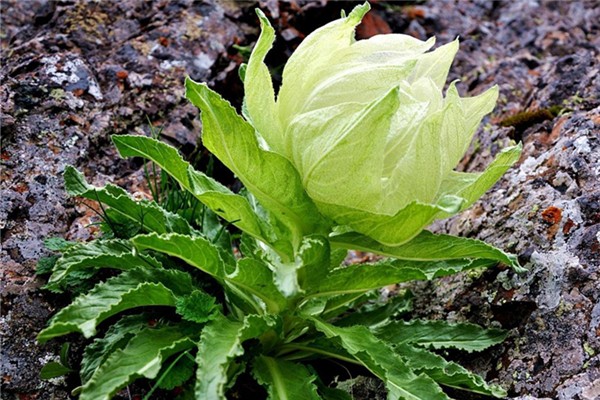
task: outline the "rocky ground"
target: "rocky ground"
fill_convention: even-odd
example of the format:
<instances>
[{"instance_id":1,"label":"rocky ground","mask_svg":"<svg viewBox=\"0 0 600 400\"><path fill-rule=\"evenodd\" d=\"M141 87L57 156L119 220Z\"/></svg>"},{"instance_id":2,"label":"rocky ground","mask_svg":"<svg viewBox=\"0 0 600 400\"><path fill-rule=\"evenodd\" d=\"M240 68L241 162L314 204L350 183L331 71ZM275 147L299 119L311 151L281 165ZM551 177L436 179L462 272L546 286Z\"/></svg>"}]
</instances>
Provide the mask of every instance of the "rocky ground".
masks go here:
<instances>
[{"instance_id":1,"label":"rocky ground","mask_svg":"<svg viewBox=\"0 0 600 400\"><path fill-rule=\"evenodd\" d=\"M416 295L417 316L471 321L510 329L509 340L484 354L450 356L507 388L512 398L600 399L600 5L597 1L441 1L408 3L378 1L357 33L363 38L377 33L404 32L423 39L435 35L441 44L460 36L462 46L449 79L459 79L462 93L478 93L496 82L502 88L498 107L478 133L461 169L479 171L511 138L525 143L521 160L485 197L461 216L435 224L435 230L481 239L517 254L530 272L520 275L499 267L478 275L459 276L433 282L409 285ZM252 9L259 5L271 18L281 38L269 60L274 69L280 66L304 35L353 6L353 2L250 2L177 0L76 2L2 0L0 114L2 126L0 226L2 230L1 273L1 399L66 399L76 380L41 382L37 376L42 365L56 356L60 343L38 346L34 339L49 317L67 300L39 289L45 283L34 275L37 259L48 254L42 239L55 236L84 240L95 234L86 226L93 220L90 212L65 195L60 173L68 163L77 166L95 183L114 182L138 191L140 163L120 160L110 142L109 135L128 133L149 134L151 127L162 128L162 137L186 153L192 152L201 130L196 109L183 98L183 79L187 73L196 80L207 81L238 105L242 94L236 71L245 54L231 46L252 44L257 35L257 22ZM79 343L73 338L75 359Z\"/></svg>"}]
</instances>

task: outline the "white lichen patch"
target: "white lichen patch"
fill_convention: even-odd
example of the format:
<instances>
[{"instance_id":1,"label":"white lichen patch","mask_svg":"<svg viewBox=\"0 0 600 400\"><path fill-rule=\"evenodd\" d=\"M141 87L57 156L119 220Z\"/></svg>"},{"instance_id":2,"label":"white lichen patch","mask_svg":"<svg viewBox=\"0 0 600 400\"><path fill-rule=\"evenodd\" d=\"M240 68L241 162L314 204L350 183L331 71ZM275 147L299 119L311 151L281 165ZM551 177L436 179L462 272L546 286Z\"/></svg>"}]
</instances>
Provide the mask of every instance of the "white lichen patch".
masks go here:
<instances>
[{"instance_id":1,"label":"white lichen patch","mask_svg":"<svg viewBox=\"0 0 600 400\"><path fill-rule=\"evenodd\" d=\"M45 67L45 70L50 80L58 85L65 86L69 84L75 84L85 79L85 85L89 94L99 101L104 99L98 84L83 61L79 58L69 59L63 59L58 55L44 56L41 60Z\"/></svg>"},{"instance_id":2,"label":"white lichen patch","mask_svg":"<svg viewBox=\"0 0 600 400\"><path fill-rule=\"evenodd\" d=\"M165 70L172 70L170 69L181 67L179 68L184 68L186 64L184 61L180 60L163 60L160 64L160 69Z\"/></svg>"},{"instance_id":3,"label":"white lichen patch","mask_svg":"<svg viewBox=\"0 0 600 400\"><path fill-rule=\"evenodd\" d=\"M566 275L564 272L570 268L578 268L580 264L579 258L570 253L565 247L542 253L537 251L532 254L531 259L534 270L543 272L540 287L540 293L535 300L540 309L554 309L558 307L560 303L561 295L565 283Z\"/></svg>"},{"instance_id":4,"label":"white lichen patch","mask_svg":"<svg viewBox=\"0 0 600 400\"><path fill-rule=\"evenodd\" d=\"M196 57L193 62L194 66L198 68L198 69L202 69L207 70L211 68L215 61L212 57L205 53L202 53L197 56Z\"/></svg>"},{"instance_id":5,"label":"white lichen patch","mask_svg":"<svg viewBox=\"0 0 600 400\"><path fill-rule=\"evenodd\" d=\"M144 75L133 72L130 72L128 76L128 80L131 86L134 87L150 87L152 84L152 77L149 75Z\"/></svg>"},{"instance_id":6,"label":"white lichen patch","mask_svg":"<svg viewBox=\"0 0 600 400\"><path fill-rule=\"evenodd\" d=\"M541 165L547 160L548 156L547 154L543 154L536 158L531 156L524 160L522 164L519 167L519 172L515 175L513 180L516 180L515 185L526 181L532 176L536 176L544 173L548 169Z\"/></svg>"},{"instance_id":7,"label":"white lichen patch","mask_svg":"<svg viewBox=\"0 0 600 400\"><path fill-rule=\"evenodd\" d=\"M584 135L577 138L573 143L574 146L577 153L582 154L586 154L591 152L591 148L589 142L588 137Z\"/></svg>"}]
</instances>

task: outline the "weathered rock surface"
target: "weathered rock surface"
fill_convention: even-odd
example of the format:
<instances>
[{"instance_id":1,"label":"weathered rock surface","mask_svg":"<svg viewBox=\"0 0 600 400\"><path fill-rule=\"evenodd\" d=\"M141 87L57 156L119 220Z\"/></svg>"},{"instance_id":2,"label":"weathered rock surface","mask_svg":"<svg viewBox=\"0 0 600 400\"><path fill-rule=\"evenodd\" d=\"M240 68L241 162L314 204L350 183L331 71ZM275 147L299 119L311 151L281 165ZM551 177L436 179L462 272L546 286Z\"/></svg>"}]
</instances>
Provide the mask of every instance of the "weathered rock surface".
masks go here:
<instances>
[{"instance_id":1,"label":"weathered rock surface","mask_svg":"<svg viewBox=\"0 0 600 400\"><path fill-rule=\"evenodd\" d=\"M426 2L415 6L394 2L377 2L371 15L358 32L363 36L391 31L409 33L423 39L436 34L441 44L460 36L462 45L449 79L461 79L460 91L478 93L496 82L502 88L498 108L478 134L461 168L471 171L481 170L511 138L524 141L523 158L483 199L459 217L435 224L435 230L478 238L517 254L530 272L520 275L498 268L481 273L410 285L416 296L417 316L498 325L511 330L508 342L482 354L451 356L507 388L513 398L600 399L600 22L600 7L596 1L557 1L455 2L447 0ZM241 94L234 72L240 57L229 49L233 43L249 44L257 24L249 3L206 1L134 1L70 2L2 0L0 115L2 127L0 226L2 230L1 274L2 398L66 399L77 382L41 382L37 376L42 365L56 356L60 343L38 346L34 336L66 301L39 289L43 282L34 277L36 261L46 254L42 239L53 236L84 240L94 234L84 227L90 220L90 213L66 197L60 175L66 164L74 164L96 183L111 181L135 187L137 164L120 160L110 142L110 134L149 133L149 123L162 129L163 138L188 152L193 148L200 130L196 110L183 99L183 78L187 73L195 79L212 82L233 101L239 103ZM353 5L349 2L260 2L283 36L270 59L276 66L305 34Z\"/></svg>"}]
</instances>

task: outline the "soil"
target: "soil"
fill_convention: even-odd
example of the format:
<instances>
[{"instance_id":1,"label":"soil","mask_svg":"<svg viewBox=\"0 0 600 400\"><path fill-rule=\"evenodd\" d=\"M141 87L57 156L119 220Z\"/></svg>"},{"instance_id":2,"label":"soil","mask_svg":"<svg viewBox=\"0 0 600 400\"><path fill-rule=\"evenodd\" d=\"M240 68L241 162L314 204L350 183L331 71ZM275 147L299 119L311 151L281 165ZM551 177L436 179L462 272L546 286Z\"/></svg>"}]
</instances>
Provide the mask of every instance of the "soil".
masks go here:
<instances>
[{"instance_id":1,"label":"soil","mask_svg":"<svg viewBox=\"0 0 600 400\"><path fill-rule=\"evenodd\" d=\"M441 1L415 2L372 1L373 10L358 29L359 38L390 32L406 33L422 39L435 35L440 45L460 36L462 44L448 80L460 79L461 94L476 94L498 83L501 97L493 114L484 121L459 169L478 172L511 140L523 141L524 149L521 159L487 195L460 216L434 224L433 230L480 239L517 254L529 272L518 275L501 265L481 273L407 285L416 294L416 317L469 321L510 330L508 341L481 354L452 354L448 356L508 389L511 399L600 399L600 3L596 1ZM162 128L160 137L188 154L194 150L201 131L197 110L182 97L184 76L208 83L239 107L243 95L236 70L245 56L232 45L252 45L258 33L254 7L261 7L271 19L280 37L268 60L273 68L280 67L305 35L358 2L310 1L203 1L181 0L73 2L2 0L0 118L2 126L0 227L2 231L0 286L2 347L0 351L2 399L68 399L77 379L40 381L40 367L57 356L61 343L37 344L34 337L67 299L40 289L45 282L34 274L38 259L51 253L42 245L45 238L58 236L73 240L88 240L98 233L87 227L94 219L90 212L65 194L61 174L67 164L75 165L95 184L114 182L134 191L143 190L139 162L120 160L109 139L112 134L136 133L149 135L151 129ZM370 383L361 382L363 398L375 398ZM82 339L71 337L75 361Z\"/></svg>"}]
</instances>

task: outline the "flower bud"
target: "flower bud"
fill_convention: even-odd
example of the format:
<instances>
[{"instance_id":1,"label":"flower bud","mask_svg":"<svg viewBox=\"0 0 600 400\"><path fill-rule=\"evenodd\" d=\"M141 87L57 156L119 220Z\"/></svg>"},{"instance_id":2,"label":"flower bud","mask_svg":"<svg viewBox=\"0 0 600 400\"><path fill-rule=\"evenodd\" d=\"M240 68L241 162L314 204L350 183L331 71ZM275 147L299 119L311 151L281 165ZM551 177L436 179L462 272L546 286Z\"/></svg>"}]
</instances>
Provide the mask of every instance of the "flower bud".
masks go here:
<instances>
[{"instance_id":1,"label":"flower bud","mask_svg":"<svg viewBox=\"0 0 600 400\"><path fill-rule=\"evenodd\" d=\"M262 33L249 61L245 74L245 115L254 127L265 148L286 157L295 167L306 191L321 213L346 229L357 231L387 245L399 245L411 239L435 219L447 217L466 208L491 187L519 156L520 147L507 148L483 173L461 173L454 170L466 151L482 118L494 108L498 95L497 85L475 97L461 98L453 82L443 95L449 69L459 45L457 40L431 51L435 40L422 41L403 34L378 35L366 40L355 41L354 30L370 7L367 3L355 8L348 16L327 24L306 37L285 65L281 87L276 98L269 71L263 61L274 40L274 31L260 11Z\"/></svg>"}]
</instances>

